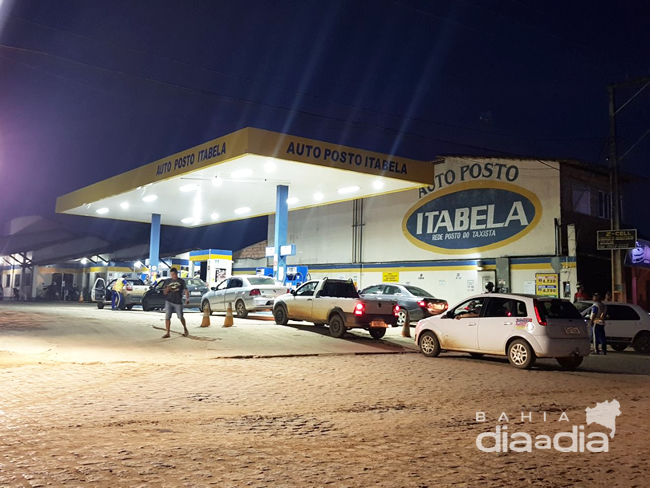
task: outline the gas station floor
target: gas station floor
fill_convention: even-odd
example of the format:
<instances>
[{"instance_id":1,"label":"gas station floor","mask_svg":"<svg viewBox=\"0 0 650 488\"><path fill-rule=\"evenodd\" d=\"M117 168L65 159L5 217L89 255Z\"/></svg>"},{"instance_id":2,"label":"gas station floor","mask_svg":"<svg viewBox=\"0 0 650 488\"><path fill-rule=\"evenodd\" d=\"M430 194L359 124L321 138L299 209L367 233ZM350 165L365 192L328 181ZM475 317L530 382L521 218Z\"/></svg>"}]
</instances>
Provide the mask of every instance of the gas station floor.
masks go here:
<instances>
[{"instance_id":1,"label":"gas station floor","mask_svg":"<svg viewBox=\"0 0 650 488\"><path fill-rule=\"evenodd\" d=\"M186 310L189 337L182 337L182 326L174 315L172 319L172 338L162 339L164 332L164 314L160 312L145 312L137 308L131 311L98 310L94 304L60 303L28 303L0 302L0 364L40 361L45 362L120 362L127 361L163 363L176 362L182 358L198 360L206 359L363 354L395 354L417 352L413 340L401 337L401 328L389 328L383 340L373 340L365 330L354 330L341 339L330 337L327 327L319 328L307 323L293 322L286 326L277 326L270 313L251 314L247 319L235 318L233 327L223 328L225 314L213 314L210 327L200 327L203 316L197 309Z\"/></svg>"}]
</instances>

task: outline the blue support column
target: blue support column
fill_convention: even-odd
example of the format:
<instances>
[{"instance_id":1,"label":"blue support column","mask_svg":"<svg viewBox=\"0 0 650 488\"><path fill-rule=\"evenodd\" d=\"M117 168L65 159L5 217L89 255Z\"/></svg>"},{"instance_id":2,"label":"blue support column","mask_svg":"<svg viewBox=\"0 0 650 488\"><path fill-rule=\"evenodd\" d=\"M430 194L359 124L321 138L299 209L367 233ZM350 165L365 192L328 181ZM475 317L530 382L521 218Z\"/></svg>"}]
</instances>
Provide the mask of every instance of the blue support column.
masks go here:
<instances>
[{"instance_id":1,"label":"blue support column","mask_svg":"<svg viewBox=\"0 0 650 488\"><path fill-rule=\"evenodd\" d=\"M288 205L287 203L289 186L282 185L278 185L276 193L276 206L275 221L274 244L275 249L274 264L274 277L281 282L285 282L286 272L286 257L281 256L280 247L287 244L288 222Z\"/></svg>"},{"instance_id":2,"label":"blue support column","mask_svg":"<svg viewBox=\"0 0 650 488\"><path fill-rule=\"evenodd\" d=\"M161 219L161 214L152 214L151 221L150 243L149 260L149 275L151 280L153 281L152 276L154 272L159 274L159 255L160 241Z\"/></svg>"}]
</instances>

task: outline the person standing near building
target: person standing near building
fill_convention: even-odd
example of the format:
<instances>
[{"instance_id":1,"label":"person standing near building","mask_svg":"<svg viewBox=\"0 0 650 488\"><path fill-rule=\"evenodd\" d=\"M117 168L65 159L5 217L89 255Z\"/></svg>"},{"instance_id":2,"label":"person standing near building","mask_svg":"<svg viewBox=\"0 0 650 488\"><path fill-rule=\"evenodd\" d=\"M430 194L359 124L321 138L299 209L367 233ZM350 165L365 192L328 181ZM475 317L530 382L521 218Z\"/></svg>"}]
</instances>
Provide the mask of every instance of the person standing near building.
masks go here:
<instances>
[{"instance_id":1,"label":"person standing near building","mask_svg":"<svg viewBox=\"0 0 650 488\"><path fill-rule=\"evenodd\" d=\"M599 346L602 346L602 354L607 355L607 349L605 329L605 323L607 308L602 302L598 293L595 293L593 297L594 304L593 305L590 317L590 321L593 329L593 334L594 350L596 355L600 355Z\"/></svg>"},{"instance_id":2,"label":"person standing near building","mask_svg":"<svg viewBox=\"0 0 650 488\"><path fill-rule=\"evenodd\" d=\"M128 282L123 276L118 278L112 288L111 305L112 310L118 310L123 308L124 300L123 291Z\"/></svg>"},{"instance_id":3,"label":"person standing near building","mask_svg":"<svg viewBox=\"0 0 650 488\"><path fill-rule=\"evenodd\" d=\"M580 283L578 283L577 286L578 291L574 294L574 303L578 302L579 301L589 300L589 296L585 291L585 290L584 286Z\"/></svg>"},{"instance_id":4,"label":"person standing near building","mask_svg":"<svg viewBox=\"0 0 650 488\"><path fill-rule=\"evenodd\" d=\"M494 286L495 286L493 282L488 282L485 287L485 293L493 293L494 291Z\"/></svg>"},{"instance_id":5,"label":"person standing near building","mask_svg":"<svg viewBox=\"0 0 650 488\"><path fill-rule=\"evenodd\" d=\"M177 316L184 328L184 336L188 336L188 331L183 313L183 297L186 305L190 303L190 296L184 280L178 277L178 270L172 267L170 271L171 278L167 279L164 284L163 291L165 298L165 317L166 333L163 338L170 338L171 317L174 312Z\"/></svg>"}]
</instances>

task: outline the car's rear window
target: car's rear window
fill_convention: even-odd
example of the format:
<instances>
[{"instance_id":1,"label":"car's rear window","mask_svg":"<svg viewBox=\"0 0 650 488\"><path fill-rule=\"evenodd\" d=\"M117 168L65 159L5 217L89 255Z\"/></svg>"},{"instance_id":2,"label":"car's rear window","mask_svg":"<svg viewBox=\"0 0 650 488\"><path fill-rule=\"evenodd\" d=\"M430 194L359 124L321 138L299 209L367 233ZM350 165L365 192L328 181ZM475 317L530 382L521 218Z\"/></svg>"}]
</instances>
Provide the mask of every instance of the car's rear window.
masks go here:
<instances>
[{"instance_id":1,"label":"car's rear window","mask_svg":"<svg viewBox=\"0 0 650 488\"><path fill-rule=\"evenodd\" d=\"M195 278L189 278L191 279L186 279L186 285L189 286L207 286L205 282L203 280Z\"/></svg>"},{"instance_id":2,"label":"car's rear window","mask_svg":"<svg viewBox=\"0 0 650 488\"><path fill-rule=\"evenodd\" d=\"M135 286L143 286L145 285L143 281L140 279L127 279L128 282Z\"/></svg>"},{"instance_id":3,"label":"car's rear window","mask_svg":"<svg viewBox=\"0 0 650 488\"><path fill-rule=\"evenodd\" d=\"M336 281L327 281L324 285L322 291L320 292L320 296L325 297L354 298L358 298L358 293L352 282Z\"/></svg>"},{"instance_id":4,"label":"car's rear window","mask_svg":"<svg viewBox=\"0 0 650 488\"><path fill-rule=\"evenodd\" d=\"M537 302L539 305L538 309L542 320L551 319L582 319L581 315L574 305L567 301L556 299L549 300L538 300Z\"/></svg>"},{"instance_id":5,"label":"car's rear window","mask_svg":"<svg viewBox=\"0 0 650 488\"><path fill-rule=\"evenodd\" d=\"M610 305L605 306L607 307L606 313L607 319L612 320L626 320L633 321L640 320L640 317L636 311L631 307L623 305Z\"/></svg>"},{"instance_id":6,"label":"car's rear window","mask_svg":"<svg viewBox=\"0 0 650 488\"><path fill-rule=\"evenodd\" d=\"M254 286L267 285L277 285L276 281L272 278L268 277L249 277L251 278L247 278L250 284Z\"/></svg>"},{"instance_id":7,"label":"car's rear window","mask_svg":"<svg viewBox=\"0 0 650 488\"><path fill-rule=\"evenodd\" d=\"M434 296L428 292L418 287L410 286L405 286L406 289L413 295L417 297L421 297L434 298Z\"/></svg>"}]
</instances>

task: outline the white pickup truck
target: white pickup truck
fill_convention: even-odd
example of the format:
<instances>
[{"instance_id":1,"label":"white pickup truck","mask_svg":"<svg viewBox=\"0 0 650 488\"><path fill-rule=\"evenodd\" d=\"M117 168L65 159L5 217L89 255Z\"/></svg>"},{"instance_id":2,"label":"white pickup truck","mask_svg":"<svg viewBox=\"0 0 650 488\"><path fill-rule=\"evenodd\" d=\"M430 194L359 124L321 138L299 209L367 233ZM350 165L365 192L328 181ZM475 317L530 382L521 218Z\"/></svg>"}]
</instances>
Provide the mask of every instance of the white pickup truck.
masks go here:
<instances>
[{"instance_id":1,"label":"white pickup truck","mask_svg":"<svg viewBox=\"0 0 650 488\"><path fill-rule=\"evenodd\" d=\"M353 328L362 328L368 330L373 338L378 339L385 335L387 327L396 326L399 307L395 300L369 299L361 299L352 280L338 280L325 278L321 280L309 281L290 293L282 295L276 298L273 309L275 322L280 325L286 325L289 320L294 320L311 322L318 326L329 325L330 334L334 337L340 338L344 336L347 330Z\"/></svg>"}]
</instances>

